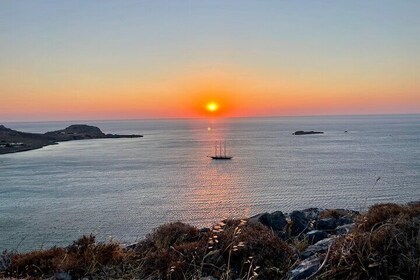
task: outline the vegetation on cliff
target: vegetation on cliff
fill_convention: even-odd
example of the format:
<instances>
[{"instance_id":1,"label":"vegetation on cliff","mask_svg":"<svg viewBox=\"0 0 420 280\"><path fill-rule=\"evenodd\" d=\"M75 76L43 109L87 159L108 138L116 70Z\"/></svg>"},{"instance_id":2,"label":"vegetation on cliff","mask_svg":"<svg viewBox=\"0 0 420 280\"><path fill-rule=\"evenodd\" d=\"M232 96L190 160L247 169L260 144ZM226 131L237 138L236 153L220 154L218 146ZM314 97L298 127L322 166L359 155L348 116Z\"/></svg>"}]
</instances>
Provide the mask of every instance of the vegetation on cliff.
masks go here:
<instances>
[{"instance_id":1,"label":"vegetation on cliff","mask_svg":"<svg viewBox=\"0 0 420 280\"><path fill-rule=\"evenodd\" d=\"M343 234L339 225L327 235L330 237L316 242L307 239L315 230L305 229L306 234L291 234L298 220L286 215L286 223L281 229L271 225L284 224L279 211L272 214L264 214L245 220L229 220L221 222L208 229L199 229L179 222L162 225L143 240L133 245L126 246L113 242L97 243L94 236L85 236L66 248L57 248L20 254L5 251L0 259L0 276L5 277L36 279L77 279L86 277L92 279L420 279L420 203L409 205L383 204L372 206L367 213L354 216L355 225L352 230ZM309 222L307 227L329 227L332 220L347 219L350 212L341 210L328 210L318 213L314 223ZM332 240L325 250L311 251L313 246L317 246L326 240ZM317 263L317 266L305 267L305 263ZM310 214L317 212L311 209Z\"/></svg>"}]
</instances>

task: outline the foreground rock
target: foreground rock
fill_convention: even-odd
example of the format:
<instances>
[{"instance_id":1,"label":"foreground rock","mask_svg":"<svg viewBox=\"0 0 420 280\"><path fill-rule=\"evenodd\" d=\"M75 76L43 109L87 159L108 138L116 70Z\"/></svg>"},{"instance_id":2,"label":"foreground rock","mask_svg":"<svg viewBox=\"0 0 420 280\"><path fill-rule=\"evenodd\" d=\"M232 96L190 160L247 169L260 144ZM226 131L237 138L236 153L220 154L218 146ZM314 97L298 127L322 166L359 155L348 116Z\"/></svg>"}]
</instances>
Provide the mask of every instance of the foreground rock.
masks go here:
<instances>
[{"instance_id":1,"label":"foreground rock","mask_svg":"<svg viewBox=\"0 0 420 280\"><path fill-rule=\"evenodd\" d=\"M317 256L313 256L301 262L296 268L291 271L291 275L289 279L290 280L299 280L306 279L312 275L318 270L320 265L320 261L318 257Z\"/></svg>"},{"instance_id":2,"label":"foreground rock","mask_svg":"<svg viewBox=\"0 0 420 280\"><path fill-rule=\"evenodd\" d=\"M310 245L317 243L319 241L324 239L328 237L328 234L324 231L316 230L315 230L308 232L306 235L306 237Z\"/></svg>"},{"instance_id":3,"label":"foreground rock","mask_svg":"<svg viewBox=\"0 0 420 280\"><path fill-rule=\"evenodd\" d=\"M285 216L281 211L277 211L270 214L269 213L265 213L254 216L250 218L249 217L249 222L253 223L257 223L258 222L276 231L283 231L288 223Z\"/></svg>"},{"instance_id":4,"label":"foreground rock","mask_svg":"<svg viewBox=\"0 0 420 280\"><path fill-rule=\"evenodd\" d=\"M309 208L308 209L292 211L290 214L278 211L271 213L265 213L254 216L249 219L249 223L259 223L269 228L279 237L283 240L297 245L294 247L298 260L295 268L291 270L289 278L294 280L305 279L317 272L320 267L320 260L333 245L336 240L341 236L345 236L354 230L356 220L360 213L356 211L343 209L331 209Z\"/></svg>"},{"instance_id":5,"label":"foreground rock","mask_svg":"<svg viewBox=\"0 0 420 280\"><path fill-rule=\"evenodd\" d=\"M328 238L324 239L323 239L319 241L312 245L308 246L308 248L304 251L301 254L301 258L304 259L305 259L314 255L322 253L325 253L328 249L333 243L337 238L336 236Z\"/></svg>"},{"instance_id":6,"label":"foreground rock","mask_svg":"<svg viewBox=\"0 0 420 280\"><path fill-rule=\"evenodd\" d=\"M133 138L144 137L141 135L124 135L106 134L101 131L98 127L86 125L72 125L62 130L54 131L43 134L22 132L10 129L0 124L0 154L4 154L31 150L41 148L45 146L57 144L58 142L74 140L94 139L115 138Z\"/></svg>"},{"instance_id":7,"label":"foreground rock","mask_svg":"<svg viewBox=\"0 0 420 280\"><path fill-rule=\"evenodd\" d=\"M277 236L284 240L295 238L299 240L307 240L310 245L315 243L332 235L341 235L349 233L354 227L355 218L360 214L356 211L343 209L331 209L309 208L302 210L296 210L289 213L284 213L280 211L276 211L272 213L263 213L253 216L247 220L251 223L259 223L267 227L277 234Z\"/></svg>"},{"instance_id":8,"label":"foreground rock","mask_svg":"<svg viewBox=\"0 0 420 280\"><path fill-rule=\"evenodd\" d=\"M336 229L337 225L337 220L334 218L324 218L326 219L321 219L316 222L316 226L315 224L317 230L333 231Z\"/></svg>"}]
</instances>

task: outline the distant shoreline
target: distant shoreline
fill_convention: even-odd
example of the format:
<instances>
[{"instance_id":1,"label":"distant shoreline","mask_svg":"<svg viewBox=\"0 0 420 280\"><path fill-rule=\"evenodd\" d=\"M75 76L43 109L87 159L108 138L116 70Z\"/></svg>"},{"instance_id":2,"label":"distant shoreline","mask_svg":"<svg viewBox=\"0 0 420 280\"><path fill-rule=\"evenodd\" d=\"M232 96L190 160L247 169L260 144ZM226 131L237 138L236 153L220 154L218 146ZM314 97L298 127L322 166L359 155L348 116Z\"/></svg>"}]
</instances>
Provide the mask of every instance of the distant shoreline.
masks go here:
<instances>
[{"instance_id":1,"label":"distant shoreline","mask_svg":"<svg viewBox=\"0 0 420 280\"><path fill-rule=\"evenodd\" d=\"M86 125L82 124L83 125L72 125L62 130L53 131L42 134L40 133L29 133L13 130L2 125L0 125L0 155L3 154L22 152L38 149L51 145L55 145L61 142L76 140L99 139L122 138L140 138L144 135L129 135L107 134L103 133L98 127Z\"/></svg>"}]
</instances>

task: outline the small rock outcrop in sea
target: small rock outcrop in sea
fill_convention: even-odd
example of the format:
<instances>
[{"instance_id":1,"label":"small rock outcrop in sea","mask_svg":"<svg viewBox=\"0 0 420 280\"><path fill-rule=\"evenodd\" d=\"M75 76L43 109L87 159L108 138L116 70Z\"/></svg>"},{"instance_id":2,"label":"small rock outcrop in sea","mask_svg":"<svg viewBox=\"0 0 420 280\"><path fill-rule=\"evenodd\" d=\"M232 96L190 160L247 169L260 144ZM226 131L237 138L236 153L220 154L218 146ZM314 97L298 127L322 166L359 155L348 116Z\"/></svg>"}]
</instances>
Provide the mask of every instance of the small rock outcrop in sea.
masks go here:
<instances>
[{"instance_id":1,"label":"small rock outcrop in sea","mask_svg":"<svg viewBox=\"0 0 420 280\"><path fill-rule=\"evenodd\" d=\"M318 134L322 134L325 132L315 131L296 131L292 134L295 135L305 135Z\"/></svg>"}]
</instances>

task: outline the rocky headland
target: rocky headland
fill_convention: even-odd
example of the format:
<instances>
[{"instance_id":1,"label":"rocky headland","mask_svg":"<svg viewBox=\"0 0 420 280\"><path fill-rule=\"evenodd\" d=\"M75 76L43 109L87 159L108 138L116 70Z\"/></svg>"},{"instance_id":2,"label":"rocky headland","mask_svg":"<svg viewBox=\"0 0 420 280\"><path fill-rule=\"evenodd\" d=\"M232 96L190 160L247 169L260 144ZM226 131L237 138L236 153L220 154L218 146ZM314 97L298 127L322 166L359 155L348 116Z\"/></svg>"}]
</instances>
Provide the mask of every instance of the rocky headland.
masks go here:
<instances>
[{"instance_id":1,"label":"rocky headland","mask_svg":"<svg viewBox=\"0 0 420 280\"><path fill-rule=\"evenodd\" d=\"M52 145L65 141L91 139L120 138L133 138L144 137L141 135L127 135L105 134L98 127L82 124L80 125L72 125L62 130L48 132L43 134L35 133L29 133L13 130L2 125L0 125L0 154L4 154L32 150L41 148L45 146Z\"/></svg>"},{"instance_id":2,"label":"rocky headland","mask_svg":"<svg viewBox=\"0 0 420 280\"><path fill-rule=\"evenodd\" d=\"M419 279L420 267L420 202L416 201L405 205L391 204L380 204L372 206L366 213L343 209L328 209L312 208L285 213L278 211L271 213L262 213L246 219L238 220L225 220L208 228L198 228L179 222L162 225L141 241L126 246L116 242L97 242L94 236L84 236L66 248L54 248L25 253L5 252L0 257L0 277L15 279L149 279L195 279L199 280L234 279L286 279L290 280L311 279Z\"/></svg>"}]
</instances>

